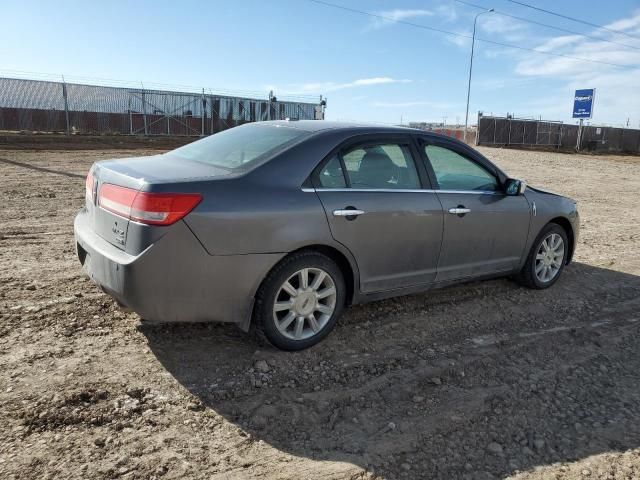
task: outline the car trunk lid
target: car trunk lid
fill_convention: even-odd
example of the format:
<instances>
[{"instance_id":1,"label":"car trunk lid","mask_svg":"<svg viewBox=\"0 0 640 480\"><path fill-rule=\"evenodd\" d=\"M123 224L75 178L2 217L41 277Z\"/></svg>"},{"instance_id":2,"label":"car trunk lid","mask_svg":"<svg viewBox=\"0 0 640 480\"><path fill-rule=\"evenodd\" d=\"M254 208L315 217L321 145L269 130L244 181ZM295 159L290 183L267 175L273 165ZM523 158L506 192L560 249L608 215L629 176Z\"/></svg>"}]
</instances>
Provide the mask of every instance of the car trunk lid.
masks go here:
<instances>
[{"instance_id":1,"label":"car trunk lid","mask_svg":"<svg viewBox=\"0 0 640 480\"><path fill-rule=\"evenodd\" d=\"M128 228L130 221L122 216L116 214L100 206L98 198L100 190L104 185L117 185L139 191L144 182L141 179L129 176L98 163L94 165L90 171L91 178L87 180L85 202L88 218L91 226L95 233L113 245L124 250L126 246Z\"/></svg>"},{"instance_id":2,"label":"car trunk lid","mask_svg":"<svg viewBox=\"0 0 640 480\"><path fill-rule=\"evenodd\" d=\"M89 220L94 231L101 237L118 248L129 251L128 238L133 234L135 246L133 250L137 252L160 233L151 234L149 230L164 230L164 226L146 225L130 220L123 215L117 214L121 210L102 195L114 187L123 187L130 190L131 195L135 196L135 192L148 192L156 190L181 192L185 190L185 185L199 180L228 175L228 170L194 162L179 161L166 155L155 155L153 156L110 160L96 163L90 171L91 185L87 184L86 205ZM132 227L135 231L131 232Z\"/></svg>"}]
</instances>

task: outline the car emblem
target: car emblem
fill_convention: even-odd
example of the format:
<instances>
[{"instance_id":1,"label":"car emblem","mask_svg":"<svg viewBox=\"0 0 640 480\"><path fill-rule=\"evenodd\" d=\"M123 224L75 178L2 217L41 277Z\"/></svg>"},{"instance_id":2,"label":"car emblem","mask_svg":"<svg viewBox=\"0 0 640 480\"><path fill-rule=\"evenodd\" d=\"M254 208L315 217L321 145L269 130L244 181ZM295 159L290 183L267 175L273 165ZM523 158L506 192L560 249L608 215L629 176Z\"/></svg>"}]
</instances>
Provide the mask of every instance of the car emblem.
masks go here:
<instances>
[{"instance_id":1,"label":"car emblem","mask_svg":"<svg viewBox=\"0 0 640 480\"><path fill-rule=\"evenodd\" d=\"M118 228L117 223L111 229L115 236L115 241L120 244L123 245L125 244L125 231L122 229Z\"/></svg>"}]
</instances>

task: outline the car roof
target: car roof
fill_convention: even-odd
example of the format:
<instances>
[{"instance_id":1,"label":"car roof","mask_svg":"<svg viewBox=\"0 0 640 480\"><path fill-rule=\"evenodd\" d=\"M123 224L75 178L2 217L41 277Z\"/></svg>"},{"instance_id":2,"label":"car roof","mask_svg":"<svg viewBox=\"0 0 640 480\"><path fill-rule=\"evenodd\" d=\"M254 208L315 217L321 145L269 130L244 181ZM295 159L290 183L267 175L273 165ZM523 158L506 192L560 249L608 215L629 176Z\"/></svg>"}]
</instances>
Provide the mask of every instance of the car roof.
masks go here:
<instances>
[{"instance_id":1,"label":"car roof","mask_svg":"<svg viewBox=\"0 0 640 480\"><path fill-rule=\"evenodd\" d=\"M324 133L345 133L353 135L368 134L396 134L401 133L441 139L470 148L468 145L460 140L444 134L428 130L390 125L366 123L330 121L322 120L276 120L274 121L267 121L253 122L245 125L281 126L305 131L313 134Z\"/></svg>"},{"instance_id":2,"label":"car roof","mask_svg":"<svg viewBox=\"0 0 640 480\"><path fill-rule=\"evenodd\" d=\"M357 130L363 133L368 132L410 132L414 133L423 131L417 129L387 125L361 123L359 122L344 122L321 120L278 120L272 121L259 122L262 124L268 124L285 126L311 132L316 132L326 130Z\"/></svg>"}]
</instances>

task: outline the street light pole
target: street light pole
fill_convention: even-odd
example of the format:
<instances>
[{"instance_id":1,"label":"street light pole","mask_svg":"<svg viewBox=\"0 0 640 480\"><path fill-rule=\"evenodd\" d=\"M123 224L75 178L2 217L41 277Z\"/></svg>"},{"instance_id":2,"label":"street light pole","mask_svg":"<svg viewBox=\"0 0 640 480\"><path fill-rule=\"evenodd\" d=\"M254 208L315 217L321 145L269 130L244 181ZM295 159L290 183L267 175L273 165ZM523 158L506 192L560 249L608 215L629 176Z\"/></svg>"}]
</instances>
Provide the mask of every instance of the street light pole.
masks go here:
<instances>
[{"instance_id":1,"label":"street light pole","mask_svg":"<svg viewBox=\"0 0 640 480\"><path fill-rule=\"evenodd\" d=\"M494 11L493 8L486 11L478 13L474 18L474 22L472 40L472 45L471 52L469 73L468 84L467 98L466 109L465 121L464 136L464 141L466 141L468 122L469 106L470 96L471 80L472 76L473 60L475 40L476 26L477 20L479 16L486 13L490 13Z\"/></svg>"}]
</instances>

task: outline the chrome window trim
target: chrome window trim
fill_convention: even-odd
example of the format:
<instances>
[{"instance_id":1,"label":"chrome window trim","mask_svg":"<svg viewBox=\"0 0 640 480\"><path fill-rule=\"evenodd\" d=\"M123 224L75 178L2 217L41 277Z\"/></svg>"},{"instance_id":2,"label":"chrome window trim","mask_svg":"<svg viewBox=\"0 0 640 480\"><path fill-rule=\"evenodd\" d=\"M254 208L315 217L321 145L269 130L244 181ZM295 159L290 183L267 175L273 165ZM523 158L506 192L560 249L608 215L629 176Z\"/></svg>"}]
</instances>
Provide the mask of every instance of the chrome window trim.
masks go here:
<instances>
[{"instance_id":1,"label":"chrome window trim","mask_svg":"<svg viewBox=\"0 0 640 480\"><path fill-rule=\"evenodd\" d=\"M470 190L432 190L437 193L454 194L472 194L495 195L507 195L503 192L495 191L488 191L480 190L476 191Z\"/></svg>"},{"instance_id":2,"label":"chrome window trim","mask_svg":"<svg viewBox=\"0 0 640 480\"><path fill-rule=\"evenodd\" d=\"M320 188L316 189L312 188L301 188L302 192L308 193L319 192L376 192L399 193L432 193L453 194L498 195L506 195L502 192L480 190L476 191L470 190L446 190L424 189L368 189L346 188Z\"/></svg>"}]
</instances>

